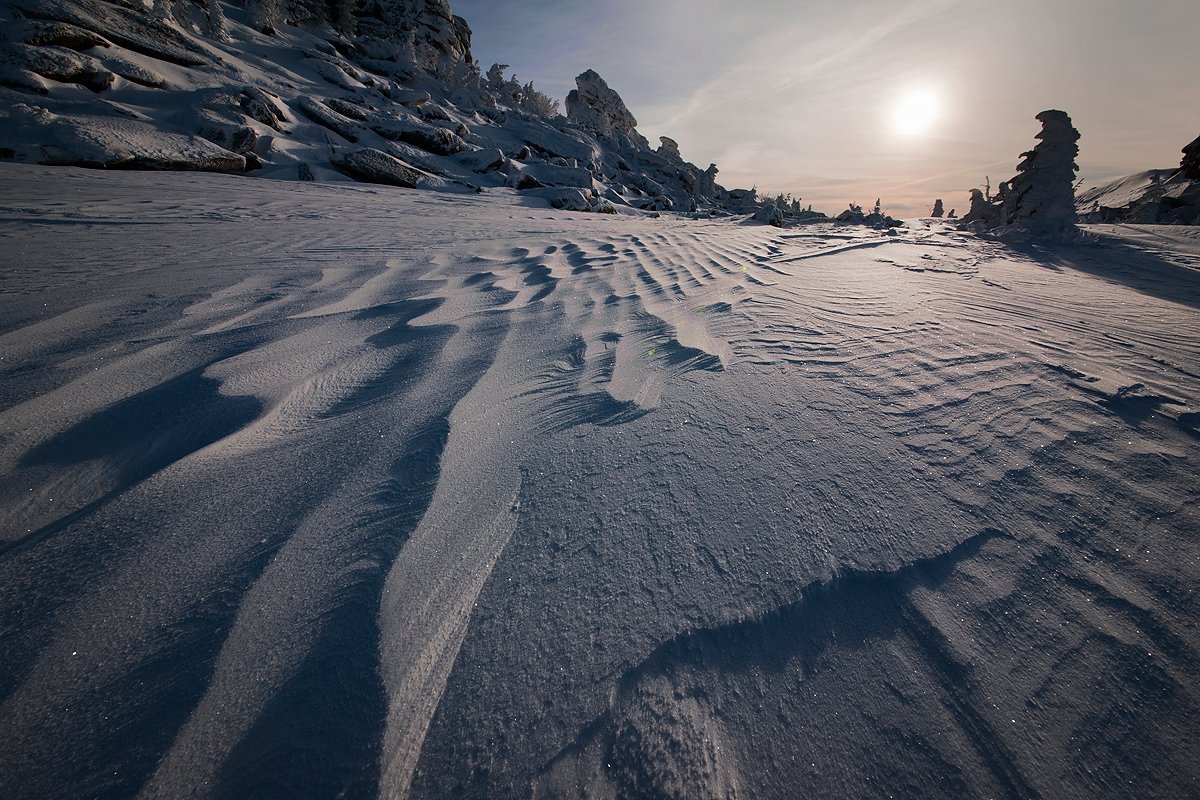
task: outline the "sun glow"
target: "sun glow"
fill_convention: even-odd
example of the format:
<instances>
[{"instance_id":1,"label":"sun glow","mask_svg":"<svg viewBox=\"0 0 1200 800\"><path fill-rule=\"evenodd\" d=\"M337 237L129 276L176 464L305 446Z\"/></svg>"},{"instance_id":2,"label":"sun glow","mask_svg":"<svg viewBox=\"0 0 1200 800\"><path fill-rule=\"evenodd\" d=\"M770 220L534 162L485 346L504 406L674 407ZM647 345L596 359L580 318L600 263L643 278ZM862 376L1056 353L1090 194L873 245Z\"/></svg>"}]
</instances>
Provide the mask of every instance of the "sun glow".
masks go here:
<instances>
[{"instance_id":1,"label":"sun glow","mask_svg":"<svg viewBox=\"0 0 1200 800\"><path fill-rule=\"evenodd\" d=\"M937 118L939 110L938 98L930 91L919 91L906 94L895 107L893 113L893 124L895 131L901 134L912 136L924 133Z\"/></svg>"}]
</instances>

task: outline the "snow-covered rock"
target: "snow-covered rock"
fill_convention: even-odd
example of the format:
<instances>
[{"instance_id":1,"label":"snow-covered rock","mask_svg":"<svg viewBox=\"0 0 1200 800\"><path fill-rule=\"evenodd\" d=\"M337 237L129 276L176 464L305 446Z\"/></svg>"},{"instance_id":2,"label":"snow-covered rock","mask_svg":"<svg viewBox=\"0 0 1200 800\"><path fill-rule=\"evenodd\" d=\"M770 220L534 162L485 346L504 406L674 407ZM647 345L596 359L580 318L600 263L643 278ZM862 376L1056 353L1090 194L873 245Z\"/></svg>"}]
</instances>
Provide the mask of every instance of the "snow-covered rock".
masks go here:
<instances>
[{"instance_id":1,"label":"snow-covered rock","mask_svg":"<svg viewBox=\"0 0 1200 800\"><path fill-rule=\"evenodd\" d=\"M200 136L165 133L142 121L127 118L57 115L38 105L17 103L6 109L0 109L0 128L7 133L1 146L10 160L32 163L110 168L163 170L191 170L221 172L244 172L247 165L245 157L217 145Z\"/></svg>"},{"instance_id":2,"label":"snow-covered rock","mask_svg":"<svg viewBox=\"0 0 1200 800\"><path fill-rule=\"evenodd\" d=\"M1200 225L1200 181L1190 179L1183 169L1159 169L1146 171L1121 178L1106 185L1092 188L1079 195L1076 205L1081 221L1090 223L1121 222L1152 224Z\"/></svg>"},{"instance_id":3,"label":"snow-covered rock","mask_svg":"<svg viewBox=\"0 0 1200 800\"><path fill-rule=\"evenodd\" d=\"M384 152L371 148L364 148L342 154L334 158L333 163L355 177L367 182L411 188L416 188L421 178L421 173L399 159Z\"/></svg>"},{"instance_id":4,"label":"snow-covered rock","mask_svg":"<svg viewBox=\"0 0 1200 800\"><path fill-rule=\"evenodd\" d=\"M608 86L598 73L589 69L576 77L577 88L568 94L566 100L567 117L573 123L596 134L604 139L614 139L627 148L631 146L643 150L649 150L649 142L636 130L637 120L625 105L619 94Z\"/></svg>"},{"instance_id":5,"label":"snow-covered rock","mask_svg":"<svg viewBox=\"0 0 1200 800\"><path fill-rule=\"evenodd\" d=\"M656 152L671 162L679 162L683 161L680 151L678 143L672 138L665 136L660 136L660 146Z\"/></svg>"},{"instance_id":6,"label":"snow-covered rock","mask_svg":"<svg viewBox=\"0 0 1200 800\"><path fill-rule=\"evenodd\" d=\"M367 0L359 10L358 28L359 34L374 35L381 41L398 44L398 52L410 56L419 66L438 74L443 74L451 70L455 65L472 63L470 27L465 20L452 14L449 0Z\"/></svg>"},{"instance_id":7,"label":"snow-covered rock","mask_svg":"<svg viewBox=\"0 0 1200 800\"><path fill-rule=\"evenodd\" d=\"M560 186L581 188L591 190L593 186L593 175L588 170L549 163L531 163L521 168L520 175L534 178L542 186Z\"/></svg>"},{"instance_id":8,"label":"snow-covered rock","mask_svg":"<svg viewBox=\"0 0 1200 800\"><path fill-rule=\"evenodd\" d=\"M1001 218L1001 209L999 205L988 200L979 188L971 188L969 195L969 208L967 212L961 219L962 224L982 223L984 227L989 228L1000 224Z\"/></svg>"},{"instance_id":9,"label":"snow-covered rock","mask_svg":"<svg viewBox=\"0 0 1200 800\"><path fill-rule=\"evenodd\" d=\"M753 215L752 219L757 222L768 224L775 227L783 227L784 223L784 215L782 210L777 206L772 203L763 206Z\"/></svg>"}]
</instances>

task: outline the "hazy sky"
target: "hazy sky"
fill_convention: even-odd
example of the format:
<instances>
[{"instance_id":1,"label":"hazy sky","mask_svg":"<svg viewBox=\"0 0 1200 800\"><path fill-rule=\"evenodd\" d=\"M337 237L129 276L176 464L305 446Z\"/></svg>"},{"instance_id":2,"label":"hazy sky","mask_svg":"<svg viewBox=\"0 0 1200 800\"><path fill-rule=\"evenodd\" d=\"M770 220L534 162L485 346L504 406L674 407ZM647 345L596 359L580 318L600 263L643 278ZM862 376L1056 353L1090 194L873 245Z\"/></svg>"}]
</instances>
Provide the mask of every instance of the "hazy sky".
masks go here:
<instances>
[{"instance_id":1,"label":"hazy sky","mask_svg":"<svg viewBox=\"0 0 1200 800\"><path fill-rule=\"evenodd\" d=\"M978 3L888 0L815 2L772 0L451 0L453 10L472 26L474 54L485 70L494 62L508 63L517 76L561 100L584 69L593 68L622 96L652 144L663 134L678 140L684 158L703 167L716 162L721 185L797 193L820 210L836 212L852 201L868 204L881 196L885 207L901 215L922 214L937 196L962 212L969 187L1011 178L1020 153L1035 145L1036 113L1049 107L1068 111L1081 133L1079 165L1086 186L1143 169L1178 165L1181 147L1200 134L1200 14L1195 0L1004 0ZM901 134L894 123L895 106L915 91L934 98L938 115L924 132Z\"/></svg>"}]
</instances>

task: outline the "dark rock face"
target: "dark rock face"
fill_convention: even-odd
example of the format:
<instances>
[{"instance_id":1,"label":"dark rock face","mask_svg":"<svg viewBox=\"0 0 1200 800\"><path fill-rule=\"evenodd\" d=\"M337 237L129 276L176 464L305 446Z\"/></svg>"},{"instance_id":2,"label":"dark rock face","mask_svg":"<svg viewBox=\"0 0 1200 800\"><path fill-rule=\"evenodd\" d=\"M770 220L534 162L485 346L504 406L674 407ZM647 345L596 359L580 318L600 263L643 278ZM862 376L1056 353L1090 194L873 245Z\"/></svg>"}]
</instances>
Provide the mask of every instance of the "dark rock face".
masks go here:
<instances>
[{"instance_id":1,"label":"dark rock face","mask_svg":"<svg viewBox=\"0 0 1200 800\"><path fill-rule=\"evenodd\" d=\"M1185 176L1192 180L1200 180L1200 137L1198 137L1183 148L1181 152L1185 155L1181 161L1181 168Z\"/></svg>"}]
</instances>

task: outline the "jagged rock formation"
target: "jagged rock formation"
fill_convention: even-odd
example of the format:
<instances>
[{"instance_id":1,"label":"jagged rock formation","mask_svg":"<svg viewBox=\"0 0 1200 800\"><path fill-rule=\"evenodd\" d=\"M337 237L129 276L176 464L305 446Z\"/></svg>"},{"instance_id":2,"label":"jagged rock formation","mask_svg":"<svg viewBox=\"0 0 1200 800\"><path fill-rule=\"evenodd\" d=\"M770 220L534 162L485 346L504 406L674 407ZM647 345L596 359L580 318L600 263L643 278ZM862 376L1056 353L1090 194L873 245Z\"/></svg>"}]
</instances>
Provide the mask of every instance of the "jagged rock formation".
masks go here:
<instances>
[{"instance_id":1,"label":"jagged rock formation","mask_svg":"<svg viewBox=\"0 0 1200 800\"><path fill-rule=\"evenodd\" d=\"M650 150L649 143L636 129L637 121L616 92L594 71L590 69L576 77L577 89L571 91L566 98L567 117L569 121L596 134L603 139L614 139L622 149Z\"/></svg>"},{"instance_id":2,"label":"jagged rock formation","mask_svg":"<svg viewBox=\"0 0 1200 800\"><path fill-rule=\"evenodd\" d=\"M0 0L0 158L19 162L147 169L190 169L241 172L295 180L361 180L461 193L507 186L569 209L752 214L764 205L751 193L729 192L716 183L717 165L702 169L684 160L677 142L665 136L653 150L620 96L592 69L579 75L561 116L554 101L495 66L483 77L471 56L471 30L445 0L368 0L356 8L346 0L244 0L244 7L207 0L156 0L150 10L118 0ZM787 219L796 209L780 208Z\"/></svg>"},{"instance_id":3,"label":"jagged rock formation","mask_svg":"<svg viewBox=\"0 0 1200 800\"><path fill-rule=\"evenodd\" d=\"M425 69L442 74L459 64L472 64L470 27L465 20L452 14L450 4L445 0L367 0L362 7L357 19L357 30L360 37L371 37L385 43L393 43Z\"/></svg>"},{"instance_id":4,"label":"jagged rock formation","mask_svg":"<svg viewBox=\"0 0 1200 800\"><path fill-rule=\"evenodd\" d=\"M680 151L678 143L669 137L660 136L660 146L656 152L671 161L683 161Z\"/></svg>"},{"instance_id":5,"label":"jagged rock formation","mask_svg":"<svg viewBox=\"0 0 1200 800\"><path fill-rule=\"evenodd\" d=\"M935 200L930 216L934 218L941 218L944 214L944 207L942 199L939 198Z\"/></svg>"}]
</instances>

